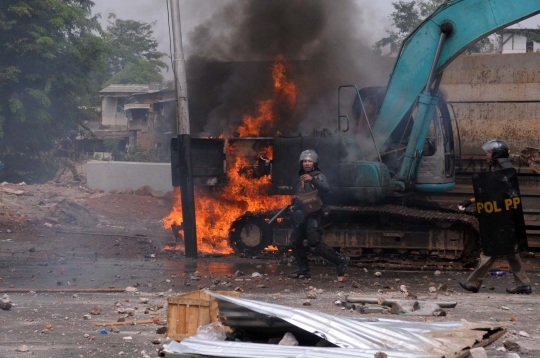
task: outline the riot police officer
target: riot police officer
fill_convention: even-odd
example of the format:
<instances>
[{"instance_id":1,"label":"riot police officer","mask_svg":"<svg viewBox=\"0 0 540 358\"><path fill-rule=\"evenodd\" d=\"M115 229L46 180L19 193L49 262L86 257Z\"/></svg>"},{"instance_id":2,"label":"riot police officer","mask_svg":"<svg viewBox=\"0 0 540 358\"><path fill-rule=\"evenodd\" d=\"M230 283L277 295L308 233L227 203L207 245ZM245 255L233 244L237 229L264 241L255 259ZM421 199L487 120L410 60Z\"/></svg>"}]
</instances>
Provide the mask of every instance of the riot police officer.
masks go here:
<instances>
[{"instance_id":1,"label":"riot police officer","mask_svg":"<svg viewBox=\"0 0 540 358\"><path fill-rule=\"evenodd\" d=\"M482 149L486 152L487 160L489 164L489 169L500 170L513 168L509 158L509 147L507 143L498 139L490 141L483 145ZM519 254L513 252L506 255L507 260L513 273L515 284L517 286L512 289L505 289L509 294L528 294L532 293L530 282L524 271L522 261ZM469 277L465 283L460 282L460 285L466 290L474 293L478 292L484 278L495 262L496 258L485 255L482 251L477 267ZM475 198L465 200L459 204L459 209L464 210L468 206L475 202Z\"/></svg>"},{"instance_id":2,"label":"riot police officer","mask_svg":"<svg viewBox=\"0 0 540 358\"><path fill-rule=\"evenodd\" d=\"M338 281L346 281L346 274L349 258L339 254L325 243L322 238L323 232L322 221L329 212L324 195L330 190L328 181L318 166L319 162L317 153L313 150L306 150L301 153L299 160L300 167L297 188L297 194L292 207L295 226L290 239L290 246L299 267L297 271L289 275L290 278L311 278L306 249L303 242L306 238L309 251L313 254L322 257L337 266Z\"/></svg>"}]
</instances>

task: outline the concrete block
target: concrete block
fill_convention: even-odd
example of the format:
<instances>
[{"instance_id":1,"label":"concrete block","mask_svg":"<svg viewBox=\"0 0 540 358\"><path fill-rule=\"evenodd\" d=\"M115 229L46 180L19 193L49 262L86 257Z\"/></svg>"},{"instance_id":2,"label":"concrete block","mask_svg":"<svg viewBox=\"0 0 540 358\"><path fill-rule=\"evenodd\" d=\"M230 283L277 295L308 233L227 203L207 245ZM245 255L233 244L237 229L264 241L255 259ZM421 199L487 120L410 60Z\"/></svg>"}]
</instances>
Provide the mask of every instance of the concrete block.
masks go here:
<instances>
[{"instance_id":1,"label":"concrete block","mask_svg":"<svg viewBox=\"0 0 540 358\"><path fill-rule=\"evenodd\" d=\"M89 188L102 190L107 192L111 190L120 190L128 188L137 189L144 186L150 186L152 190L166 192L173 191L171 175L171 165L167 163L118 162L110 161L89 161L87 164L87 184Z\"/></svg>"}]
</instances>

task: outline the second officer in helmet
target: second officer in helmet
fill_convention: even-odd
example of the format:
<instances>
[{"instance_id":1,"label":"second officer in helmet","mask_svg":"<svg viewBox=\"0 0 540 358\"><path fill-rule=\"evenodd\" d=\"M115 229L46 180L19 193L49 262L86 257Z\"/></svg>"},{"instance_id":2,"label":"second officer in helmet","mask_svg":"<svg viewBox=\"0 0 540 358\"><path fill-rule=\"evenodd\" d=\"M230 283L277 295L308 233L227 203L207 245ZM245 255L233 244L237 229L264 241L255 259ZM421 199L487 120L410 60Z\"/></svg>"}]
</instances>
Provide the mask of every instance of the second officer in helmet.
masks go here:
<instances>
[{"instance_id":1,"label":"second officer in helmet","mask_svg":"<svg viewBox=\"0 0 540 358\"><path fill-rule=\"evenodd\" d=\"M289 275L290 278L307 278L311 277L306 248L303 243L307 238L308 249L311 253L327 260L336 265L337 269L338 280L345 280L348 262L348 258L340 254L323 242L323 232L322 221L329 211L324 195L331 190L327 179L319 167L319 161L317 153L313 150L306 150L301 153L299 160L299 174L296 192L297 196L293 202L293 218L295 225L290 240L291 249L299 267L297 271Z\"/></svg>"}]
</instances>

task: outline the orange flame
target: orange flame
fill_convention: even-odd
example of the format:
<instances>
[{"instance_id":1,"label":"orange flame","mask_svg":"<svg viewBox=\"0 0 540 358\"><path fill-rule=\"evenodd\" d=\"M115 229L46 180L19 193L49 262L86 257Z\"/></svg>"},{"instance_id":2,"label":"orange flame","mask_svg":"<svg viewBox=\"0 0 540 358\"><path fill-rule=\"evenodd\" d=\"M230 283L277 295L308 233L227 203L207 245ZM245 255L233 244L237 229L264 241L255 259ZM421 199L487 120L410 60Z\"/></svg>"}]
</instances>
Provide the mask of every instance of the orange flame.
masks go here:
<instances>
[{"instance_id":1,"label":"orange flame","mask_svg":"<svg viewBox=\"0 0 540 358\"><path fill-rule=\"evenodd\" d=\"M228 242L229 229L233 221L248 211L255 212L279 209L291 202L291 196L268 196L271 180L270 175L259 178L249 178L239 174L241 168L251 165L251 160L255 160L260 156L271 160L273 156L272 146L265 147L256 157L248 158L240 153L237 147L230 143L227 147L227 182L226 186L213 188L199 187L195 188L195 202L198 251L209 253L233 253ZM247 115L243 116L243 124L237 129L241 136L260 136L271 131L277 131L273 127L279 118L280 113L291 112L296 105L297 87L287 76L287 59L282 55L277 55L271 70L274 82L273 99L258 102L259 106L257 116ZM175 193L177 199L170 215L164 219L164 227L169 228L174 224L180 225L183 221L179 187Z\"/></svg>"},{"instance_id":2,"label":"orange flame","mask_svg":"<svg viewBox=\"0 0 540 358\"><path fill-rule=\"evenodd\" d=\"M274 127L282 112L291 112L295 107L297 100L297 87L295 83L287 77L288 69L288 61L284 55L277 55L272 66L272 74L274 82L273 89L274 98L258 102L258 106L257 115L247 114L243 116L243 123L239 126L238 131L241 137L255 137L267 134L273 135L276 131Z\"/></svg>"}]
</instances>

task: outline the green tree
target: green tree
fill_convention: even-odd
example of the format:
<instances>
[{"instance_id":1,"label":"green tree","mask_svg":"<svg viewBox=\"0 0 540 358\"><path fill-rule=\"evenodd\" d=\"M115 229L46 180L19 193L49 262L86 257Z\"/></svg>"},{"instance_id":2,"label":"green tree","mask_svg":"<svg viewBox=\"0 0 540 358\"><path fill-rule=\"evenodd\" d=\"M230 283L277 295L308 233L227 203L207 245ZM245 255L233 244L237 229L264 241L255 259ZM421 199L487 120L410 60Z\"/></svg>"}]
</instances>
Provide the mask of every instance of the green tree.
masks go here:
<instances>
[{"instance_id":1,"label":"green tree","mask_svg":"<svg viewBox=\"0 0 540 358\"><path fill-rule=\"evenodd\" d=\"M105 37L108 50L108 72L111 76L116 74L123 70L128 64L133 63L135 67L145 71L149 69L159 72L159 69L168 68L166 64L160 60L167 54L157 51L158 43L153 34L153 28L155 22L149 23L145 23L132 20L122 20L117 18L112 12L109 16L109 25L106 30ZM140 60L144 60L147 64L143 65Z\"/></svg>"},{"instance_id":2,"label":"green tree","mask_svg":"<svg viewBox=\"0 0 540 358\"><path fill-rule=\"evenodd\" d=\"M384 49L389 48L389 55L398 53L404 39L415 29L442 4L447 0L417 0L405 1L401 0L393 3L394 11L390 16L394 30L386 32L388 35L375 43L374 48L374 54L381 55ZM497 47L488 36L468 48L467 53L486 53L493 52Z\"/></svg>"},{"instance_id":3,"label":"green tree","mask_svg":"<svg viewBox=\"0 0 540 358\"><path fill-rule=\"evenodd\" d=\"M103 86L105 87L111 84L144 84L153 81L161 82L163 79L158 67L152 62L143 59L139 59L126 64L124 68L112 76Z\"/></svg>"},{"instance_id":4,"label":"green tree","mask_svg":"<svg viewBox=\"0 0 540 358\"><path fill-rule=\"evenodd\" d=\"M99 35L101 29L96 17L91 17L91 8L94 4L89 0L1 0L0 8L0 158L6 165L4 175L17 171L23 175L30 171L35 173L41 169L41 151L52 149L55 140L69 129L76 128L77 124L96 114L85 106L84 99L90 88L89 74L101 65L103 58L104 44Z\"/></svg>"}]
</instances>

